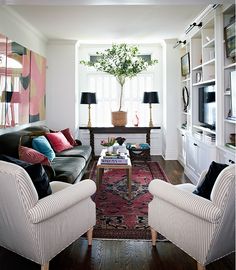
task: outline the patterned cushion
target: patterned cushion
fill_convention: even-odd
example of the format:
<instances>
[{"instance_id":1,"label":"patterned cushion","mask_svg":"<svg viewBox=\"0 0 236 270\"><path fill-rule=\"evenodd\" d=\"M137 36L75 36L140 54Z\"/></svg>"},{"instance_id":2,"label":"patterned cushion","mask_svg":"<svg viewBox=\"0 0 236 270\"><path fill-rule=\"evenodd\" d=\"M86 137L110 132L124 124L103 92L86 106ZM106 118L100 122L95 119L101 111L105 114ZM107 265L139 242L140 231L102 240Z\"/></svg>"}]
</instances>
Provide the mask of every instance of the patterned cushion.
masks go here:
<instances>
[{"instance_id":1,"label":"patterned cushion","mask_svg":"<svg viewBox=\"0 0 236 270\"><path fill-rule=\"evenodd\" d=\"M58 153L68 149L74 148L73 147L66 138L63 134L63 133L59 131L60 132L51 133L47 133L46 136L52 146L54 150L54 151Z\"/></svg>"},{"instance_id":2,"label":"patterned cushion","mask_svg":"<svg viewBox=\"0 0 236 270\"><path fill-rule=\"evenodd\" d=\"M55 154L50 144L46 138L45 136L41 136L34 138L32 141L32 145L34 149L43 154L51 161L55 158Z\"/></svg>"},{"instance_id":3,"label":"patterned cushion","mask_svg":"<svg viewBox=\"0 0 236 270\"><path fill-rule=\"evenodd\" d=\"M31 164L9 156L5 155L0 155L0 160L6 161L12 163L13 163L24 168L29 175L33 183L38 194L39 199L46 197L48 195L52 194L52 191L50 186L48 177L42 165L38 163L36 164Z\"/></svg>"},{"instance_id":4,"label":"patterned cushion","mask_svg":"<svg viewBox=\"0 0 236 270\"><path fill-rule=\"evenodd\" d=\"M24 146L20 146L19 149L19 156L20 160L30 163L34 164L37 163L42 163L40 164L50 166L50 162L48 158L46 156L39 152L31 148L26 147Z\"/></svg>"}]
</instances>

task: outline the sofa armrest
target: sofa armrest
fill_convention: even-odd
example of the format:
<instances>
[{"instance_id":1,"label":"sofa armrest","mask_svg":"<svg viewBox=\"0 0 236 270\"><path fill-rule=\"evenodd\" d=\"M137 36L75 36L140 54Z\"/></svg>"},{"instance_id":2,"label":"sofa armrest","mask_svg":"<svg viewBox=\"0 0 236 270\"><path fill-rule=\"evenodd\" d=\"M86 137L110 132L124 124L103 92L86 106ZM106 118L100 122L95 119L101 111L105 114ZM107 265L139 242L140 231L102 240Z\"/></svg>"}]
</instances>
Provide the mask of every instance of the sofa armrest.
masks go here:
<instances>
[{"instance_id":1,"label":"sofa armrest","mask_svg":"<svg viewBox=\"0 0 236 270\"><path fill-rule=\"evenodd\" d=\"M39 223L56 215L62 212L83 200L88 198L95 193L96 189L96 185L94 181L87 179L89 180L84 180L46 197L38 201L36 205L32 208L29 211L30 220L34 223Z\"/></svg>"},{"instance_id":2,"label":"sofa armrest","mask_svg":"<svg viewBox=\"0 0 236 270\"><path fill-rule=\"evenodd\" d=\"M165 201L180 209L207 221L213 223L217 223L222 214L222 210L217 207L211 201L199 196L192 193L188 191L182 190L169 183L167 183L161 180L155 179L149 185L149 191L153 196Z\"/></svg>"}]
</instances>

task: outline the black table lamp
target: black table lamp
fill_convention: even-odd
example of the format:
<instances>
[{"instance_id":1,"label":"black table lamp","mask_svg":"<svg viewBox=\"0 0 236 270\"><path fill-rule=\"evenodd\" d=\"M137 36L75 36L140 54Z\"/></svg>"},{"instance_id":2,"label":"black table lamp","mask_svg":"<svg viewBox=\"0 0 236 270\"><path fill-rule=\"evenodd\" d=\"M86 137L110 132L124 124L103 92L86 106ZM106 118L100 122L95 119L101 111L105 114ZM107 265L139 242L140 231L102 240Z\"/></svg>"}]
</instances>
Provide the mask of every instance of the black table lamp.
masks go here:
<instances>
[{"instance_id":1,"label":"black table lamp","mask_svg":"<svg viewBox=\"0 0 236 270\"><path fill-rule=\"evenodd\" d=\"M80 105L81 104L88 104L89 114L87 127L91 127L91 114L90 110L91 108L91 104L95 104L97 103L96 100L96 93L88 92L82 92L81 99Z\"/></svg>"},{"instance_id":2,"label":"black table lamp","mask_svg":"<svg viewBox=\"0 0 236 270\"><path fill-rule=\"evenodd\" d=\"M152 117L152 113L151 111L153 102L154 103L159 103L158 92L144 92L143 101L143 103L149 103L150 112L150 116L149 127L153 127Z\"/></svg>"}]
</instances>

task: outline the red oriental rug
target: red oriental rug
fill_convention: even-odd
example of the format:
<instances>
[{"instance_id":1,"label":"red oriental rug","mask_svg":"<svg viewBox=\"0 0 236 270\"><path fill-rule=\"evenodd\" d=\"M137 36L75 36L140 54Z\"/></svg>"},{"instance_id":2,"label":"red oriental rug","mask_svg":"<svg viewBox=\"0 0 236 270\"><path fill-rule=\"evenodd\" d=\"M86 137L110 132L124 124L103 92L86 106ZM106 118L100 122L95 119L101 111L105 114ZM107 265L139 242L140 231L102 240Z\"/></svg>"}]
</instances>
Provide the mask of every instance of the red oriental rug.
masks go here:
<instances>
[{"instance_id":1,"label":"red oriental rug","mask_svg":"<svg viewBox=\"0 0 236 270\"><path fill-rule=\"evenodd\" d=\"M94 228L93 238L122 239L151 239L150 230L148 224L148 203L152 200L152 196L148 190L148 186L152 179L156 178L168 181L165 174L157 162L147 161L149 162L140 161L136 161L132 163L132 186L131 199L128 198L127 185L127 180L126 171L121 169L109 170L105 170L102 179L102 183L98 192L94 195L93 200L95 201L97 210L97 222ZM90 179L96 180L96 161L93 165L90 175Z\"/></svg>"}]
</instances>

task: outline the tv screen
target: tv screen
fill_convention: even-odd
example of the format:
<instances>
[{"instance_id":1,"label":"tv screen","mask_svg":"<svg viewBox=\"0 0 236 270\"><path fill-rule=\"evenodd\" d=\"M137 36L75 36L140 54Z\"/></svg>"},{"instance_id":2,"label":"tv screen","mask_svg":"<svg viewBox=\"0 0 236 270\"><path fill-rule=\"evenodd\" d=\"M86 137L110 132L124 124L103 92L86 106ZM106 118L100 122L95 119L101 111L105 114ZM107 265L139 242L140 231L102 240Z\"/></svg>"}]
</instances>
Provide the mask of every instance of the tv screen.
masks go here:
<instances>
[{"instance_id":1,"label":"tv screen","mask_svg":"<svg viewBox=\"0 0 236 270\"><path fill-rule=\"evenodd\" d=\"M202 122L202 126L205 127L212 129L215 129L216 117L216 111L215 92L215 85L209 85L207 86L206 86L199 88L199 119L198 119L201 124Z\"/></svg>"}]
</instances>

